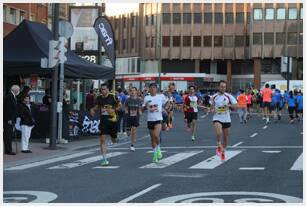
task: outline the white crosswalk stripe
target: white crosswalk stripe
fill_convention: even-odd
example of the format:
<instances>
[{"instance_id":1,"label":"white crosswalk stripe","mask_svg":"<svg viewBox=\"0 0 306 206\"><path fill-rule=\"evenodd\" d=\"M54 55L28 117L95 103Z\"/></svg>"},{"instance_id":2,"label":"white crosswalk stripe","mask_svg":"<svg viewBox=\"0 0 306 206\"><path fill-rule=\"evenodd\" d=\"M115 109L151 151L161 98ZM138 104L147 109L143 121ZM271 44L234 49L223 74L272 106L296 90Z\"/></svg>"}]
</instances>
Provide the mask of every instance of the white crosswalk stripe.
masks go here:
<instances>
[{"instance_id":1,"label":"white crosswalk stripe","mask_svg":"<svg viewBox=\"0 0 306 206\"><path fill-rule=\"evenodd\" d=\"M303 152L294 163L290 169L291 170L298 171L302 171L303 169Z\"/></svg>"},{"instance_id":2,"label":"white crosswalk stripe","mask_svg":"<svg viewBox=\"0 0 306 206\"><path fill-rule=\"evenodd\" d=\"M197 154L201 153L203 151L187 151L185 152L181 152L177 154L173 155L172 155L166 158L161 160L156 164L157 163L153 163L140 167L141 168L164 168L186 159Z\"/></svg>"},{"instance_id":3,"label":"white crosswalk stripe","mask_svg":"<svg viewBox=\"0 0 306 206\"><path fill-rule=\"evenodd\" d=\"M225 161L221 161L220 157L216 155L209 158L195 165L190 167L189 169L213 169L219 166L225 162L226 162L230 159L234 157L243 151L240 150L238 151L226 151L226 157Z\"/></svg>"},{"instance_id":4,"label":"white crosswalk stripe","mask_svg":"<svg viewBox=\"0 0 306 206\"><path fill-rule=\"evenodd\" d=\"M95 156L79 160L69 163L67 163L52 167L48 168L49 169L68 169L77 167L85 165L91 163L101 160L101 155L97 155L99 156ZM111 152L113 153L109 153L105 156L108 158L110 158L125 154L127 153L125 152Z\"/></svg>"}]
</instances>

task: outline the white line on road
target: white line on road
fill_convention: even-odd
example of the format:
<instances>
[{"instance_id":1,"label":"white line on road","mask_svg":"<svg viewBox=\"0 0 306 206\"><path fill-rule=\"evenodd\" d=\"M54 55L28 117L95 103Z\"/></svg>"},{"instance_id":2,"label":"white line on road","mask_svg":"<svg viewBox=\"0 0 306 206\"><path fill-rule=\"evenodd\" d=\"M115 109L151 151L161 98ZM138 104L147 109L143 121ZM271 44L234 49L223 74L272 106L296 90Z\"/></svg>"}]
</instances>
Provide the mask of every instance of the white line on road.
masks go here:
<instances>
[{"instance_id":1,"label":"white line on road","mask_svg":"<svg viewBox=\"0 0 306 206\"><path fill-rule=\"evenodd\" d=\"M11 167L4 170L21 170L31 168L48 164L56 162L70 159L86 155L94 153L92 152L81 152L79 153L74 154L70 155L67 155L62 157L58 157L46 160L36 162L22 165L16 166Z\"/></svg>"},{"instance_id":2,"label":"white line on road","mask_svg":"<svg viewBox=\"0 0 306 206\"><path fill-rule=\"evenodd\" d=\"M101 160L101 155L97 155L99 156L95 156L79 160L69 163L67 163L60 165L48 168L49 169L68 169L77 167L85 165L91 163ZM107 154L106 157L109 158L117 156L124 154L126 154L126 152L112 152Z\"/></svg>"},{"instance_id":3,"label":"white line on road","mask_svg":"<svg viewBox=\"0 0 306 206\"><path fill-rule=\"evenodd\" d=\"M126 203L146 193L162 185L163 184L158 183L160 184L156 184L148 188L137 193L122 200L117 203Z\"/></svg>"},{"instance_id":4,"label":"white line on road","mask_svg":"<svg viewBox=\"0 0 306 206\"><path fill-rule=\"evenodd\" d=\"M252 136L252 138L258 135L258 133L255 133L250 136L251 138Z\"/></svg>"},{"instance_id":5,"label":"white line on road","mask_svg":"<svg viewBox=\"0 0 306 206\"><path fill-rule=\"evenodd\" d=\"M263 170L266 168L262 167L240 167L239 170Z\"/></svg>"},{"instance_id":6,"label":"white line on road","mask_svg":"<svg viewBox=\"0 0 306 206\"><path fill-rule=\"evenodd\" d=\"M154 151L150 150L145 153L154 153L152 152ZM161 150L162 153L166 153L168 151L164 150Z\"/></svg>"},{"instance_id":7,"label":"white line on road","mask_svg":"<svg viewBox=\"0 0 306 206\"><path fill-rule=\"evenodd\" d=\"M244 142L239 142L231 147L233 147L233 148L238 146L239 145L243 143Z\"/></svg>"},{"instance_id":8,"label":"white line on road","mask_svg":"<svg viewBox=\"0 0 306 206\"><path fill-rule=\"evenodd\" d=\"M290 170L301 171L303 170L303 152L295 162L291 168L290 169Z\"/></svg>"},{"instance_id":9,"label":"white line on road","mask_svg":"<svg viewBox=\"0 0 306 206\"><path fill-rule=\"evenodd\" d=\"M226 151L225 156L226 154L226 158L225 161L221 161L220 157L216 155L209 158L195 165L190 167L189 169L213 169L219 166L230 159L234 157L243 151Z\"/></svg>"},{"instance_id":10,"label":"white line on road","mask_svg":"<svg viewBox=\"0 0 306 206\"><path fill-rule=\"evenodd\" d=\"M118 166L99 166L95 167L92 168L96 169L116 169L120 167Z\"/></svg>"},{"instance_id":11,"label":"white line on road","mask_svg":"<svg viewBox=\"0 0 306 206\"><path fill-rule=\"evenodd\" d=\"M261 129L265 129L269 126L266 125Z\"/></svg>"},{"instance_id":12,"label":"white line on road","mask_svg":"<svg viewBox=\"0 0 306 206\"><path fill-rule=\"evenodd\" d=\"M162 175L162 176L167 177L176 177L191 178L201 178L205 176L206 176L206 174L194 173L165 173L163 174Z\"/></svg>"},{"instance_id":13,"label":"white line on road","mask_svg":"<svg viewBox=\"0 0 306 206\"><path fill-rule=\"evenodd\" d=\"M261 151L264 153L278 153L282 152L278 150L275 150L271 151Z\"/></svg>"},{"instance_id":14,"label":"white line on road","mask_svg":"<svg viewBox=\"0 0 306 206\"><path fill-rule=\"evenodd\" d=\"M153 163L140 167L141 168L164 168L186 159L197 154L201 153L203 151L188 151L184 152L181 152L177 154L173 155L161 160L157 163Z\"/></svg>"}]
</instances>

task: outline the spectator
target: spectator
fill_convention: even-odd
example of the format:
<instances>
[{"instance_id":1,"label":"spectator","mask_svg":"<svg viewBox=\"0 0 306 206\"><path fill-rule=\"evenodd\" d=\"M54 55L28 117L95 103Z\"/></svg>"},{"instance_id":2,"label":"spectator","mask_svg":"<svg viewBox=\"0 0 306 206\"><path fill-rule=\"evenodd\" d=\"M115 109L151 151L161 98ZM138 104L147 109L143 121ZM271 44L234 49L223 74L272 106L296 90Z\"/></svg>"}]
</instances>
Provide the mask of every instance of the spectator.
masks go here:
<instances>
[{"instance_id":1,"label":"spectator","mask_svg":"<svg viewBox=\"0 0 306 206\"><path fill-rule=\"evenodd\" d=\"M127 136L126 129L126 123L125 106L125 102L127 98L125 94L124 93L121 88L118 88L117 91L117 96L121 104L120 108L118 112L118 125L117 129L120 134L125 134L123 135ZM121 125L121 121L122 123L122 128Z\"/></svg>"},{"instance_id":2,"label":"spectator","mask_svg":"<svg viewBox=\"0 0 306 206\"><path fill-rule=\"evenodd\" d=\"M45 94L42 100L44 102L42 103L48 106L51 105L52 101L50 93L50 89L46 88L48 89L45 89Z\"/></svg>"},{"instance_id":3,"label":"spectator","mask_svg":"<svg viewBox=\"0 0 306 206\"><path fill-rule=\"evenodd\" d=\"M94 94L92 88L90 91L86 96L86 107L87 111L91 111L90 110L94 105Z\"/></svg>"}]
</instances>

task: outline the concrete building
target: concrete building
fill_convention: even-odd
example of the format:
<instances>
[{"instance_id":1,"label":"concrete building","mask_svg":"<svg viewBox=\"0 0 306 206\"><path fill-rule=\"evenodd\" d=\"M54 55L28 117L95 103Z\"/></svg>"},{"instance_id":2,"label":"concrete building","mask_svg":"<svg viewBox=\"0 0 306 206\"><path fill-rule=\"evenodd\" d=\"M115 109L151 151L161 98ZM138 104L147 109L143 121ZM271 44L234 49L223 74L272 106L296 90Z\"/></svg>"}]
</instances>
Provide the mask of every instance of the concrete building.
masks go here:
<instances>
[{"instance_id":1,"label":"concrete building","mask_svg":"<svg viewBox=\"0 0 306 206\"><path fill-rule=\"evenodd\" d=\"M215 88L218 80L227 80L229 88L235 90L253 85L258 88L265 82L269 80L283 80L286 74L281 72L281 56L293 56L293 64L292 79L302 79L303 68L302 64L303 58L303 4L298 3L173 3L152 4L148 3L140 3L137 12L111 17L113 28L115 33L117 49L117 80L126 86L130 83L142 87L144 82L156 80L160 69L163 89L171 81L175 81L183 88L195 83L199 88Z\"/></svg>"}]
</instances>

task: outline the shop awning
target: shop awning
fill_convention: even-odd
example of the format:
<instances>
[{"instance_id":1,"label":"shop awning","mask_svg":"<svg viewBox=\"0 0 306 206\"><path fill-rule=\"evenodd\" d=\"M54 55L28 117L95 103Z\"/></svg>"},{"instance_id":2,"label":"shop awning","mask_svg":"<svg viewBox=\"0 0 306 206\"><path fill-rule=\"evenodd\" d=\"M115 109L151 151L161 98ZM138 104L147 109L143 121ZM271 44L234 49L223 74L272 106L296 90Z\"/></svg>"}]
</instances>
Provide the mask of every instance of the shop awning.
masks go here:
<instances>
[{"instance_id":1,"label":"shop awning","mask_svg":"<svg viewBox=\"0 0 306 206\"><path fill-rule=\"evenodd\" d=\"M4 38L3 45L4 71L4 76L25 75L36 74L44 76L51 76L51 69L40 68L41 58L48 57L49 47L49 40L52 40L52 34L45 24L33 22L26 20L24 20L17 28ZM67 58L65 65L65 78L84 79L113 79L115 76L115 70L112 68L95 64L83 59L73 52L69 50L66 54Z\"/></svg>"}]
</instances>

